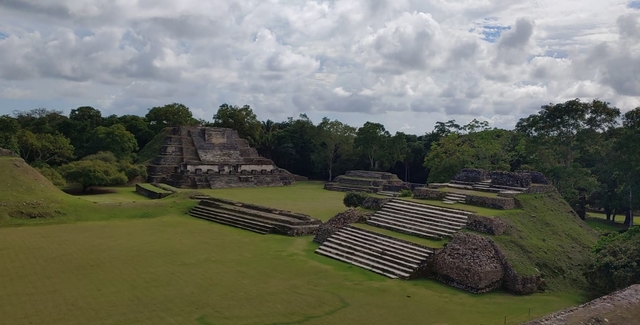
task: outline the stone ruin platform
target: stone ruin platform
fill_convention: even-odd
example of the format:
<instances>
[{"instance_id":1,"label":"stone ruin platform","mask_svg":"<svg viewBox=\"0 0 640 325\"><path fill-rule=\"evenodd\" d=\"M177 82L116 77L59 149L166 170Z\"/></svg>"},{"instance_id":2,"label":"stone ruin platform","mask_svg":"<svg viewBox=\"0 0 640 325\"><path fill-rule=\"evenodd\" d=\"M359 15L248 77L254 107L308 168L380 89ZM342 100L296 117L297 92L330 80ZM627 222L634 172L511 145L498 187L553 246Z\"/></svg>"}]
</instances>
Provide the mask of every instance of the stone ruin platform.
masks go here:
<instances>
[{"instance_id":1,"label":"stone ruin platform","mask_svg":"<svg viewBox=\"0 0 640 325\"><path fill-rule=\"evenodd\" d=\"M314 234L322 222L318 219L313 218L307 215L303 214L229 200L204 196L198 196L194 198L200 199L199 205L193 208L189 213L192 216L206 220L262 234L267 234L271 233L292 236L301 236Z\"/></svg>"},{"instance_id":2,"label":"stone ruin platform","mask_svg":"<svg viewBox=\"0 0 640 325\"><path fill-rule=\"evenodd\" d=\"M281 186L290 185L295 182L294 175L283 169L277 167L272 160L259 156L256 149L250 147L247 141L239 137L237 131L226 128L196 127L182 127L172 127L170 132L165 139L158 155L147 168L149 183L165 183L178 188L225 188L236 187Z\"/></svg>"},{"instance_id":3,"label":"stone ruin platform","mask_svg":"<svg viewBox=\"0 0 640 325\"><path fill-rule=\"evenodd\" d=\"M391 173L370 171L352 170L354 171L348 171L343 175L338 176L331 182L326 182L323 189L335 191L352 192L378 193L383 191L390 192L398 192L404 189L411 189L411 185L400 180L396 175Z\"/></svg>"}]
</instances>

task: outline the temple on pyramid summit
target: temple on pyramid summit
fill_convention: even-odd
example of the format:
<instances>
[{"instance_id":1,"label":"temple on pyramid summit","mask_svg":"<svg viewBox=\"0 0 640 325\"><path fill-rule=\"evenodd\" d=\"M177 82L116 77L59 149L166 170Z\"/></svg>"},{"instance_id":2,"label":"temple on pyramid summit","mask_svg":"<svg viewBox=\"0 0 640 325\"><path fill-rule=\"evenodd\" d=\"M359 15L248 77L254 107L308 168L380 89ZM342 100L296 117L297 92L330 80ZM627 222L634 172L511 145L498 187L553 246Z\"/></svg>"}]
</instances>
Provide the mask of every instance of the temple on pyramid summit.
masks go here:
<instances>
[{"instance_id":1,"label":"temple on pyramid summit","mask_svg":"<svg viewBox=\"0 0 640 325\"><path fill-rule=\"evenodd\" d=\"M282 186L294 184L294 175L283 169L277 167L272 160L259 156L255 148L250 147L248 141L239 137L237 131L227 128L186 126L172 128L166 137L157 157L147 167L149 183L165 183L178 188L219 188L269 186Z\"/></svg>"}]
</instances>

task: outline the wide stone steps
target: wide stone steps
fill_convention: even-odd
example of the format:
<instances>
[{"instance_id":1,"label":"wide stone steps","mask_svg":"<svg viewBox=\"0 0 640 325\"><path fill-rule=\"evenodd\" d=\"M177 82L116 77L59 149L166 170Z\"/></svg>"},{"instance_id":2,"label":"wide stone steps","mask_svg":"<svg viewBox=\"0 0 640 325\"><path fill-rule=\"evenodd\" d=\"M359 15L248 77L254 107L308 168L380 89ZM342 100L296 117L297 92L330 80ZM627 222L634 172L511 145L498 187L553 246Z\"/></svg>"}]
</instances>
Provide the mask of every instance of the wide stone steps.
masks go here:
<instances>
[{"instance_id":1,"label":"wide stone steps","mask_svg":"<svg viewBox=\"0 0 640 325\"><path fill-rule=\"evenodd\" d=\"M397 192L385 191L378 191L377 194L390 197L397 197L401 194Z\"/></svg>"},{"instance_id":2,"label":"wide stone steps","mask_svg":"<svg viewBox=\"0 0 640 325\"><path fill-rule=\"evenodd\" d=\"M395 213L392 211L386 211L382 210L375 214L372 218L380 218L389 219L395 221L400 221L405 222L409 225L414 225L432 229L436 231L447 232L455 232L462 228L467 224L464 223L459 223L453 224L445 223L441 222L436 219L427 219L422 216L414 215L409 215L402 213Z\"/></svg>"},{"instance_id":3,"label":"wide stone steps","mask_svg":"<svg viewBox=\"0 0 640 325\"><path fill-rule=\"evenodd\" d=\"M273 226L266 224L261 224L233 217L216 214L208 213L203 213L205 212L191 210L189 213L192 216L206 220L230 226L247 230L261 234L266 234L270 232Z\"/></svg>"},{"instance_id":4,"label":"wide stone steps","mask_svg":"<svg viewBox=\"0 0 640 325\"><path fill-rule=\"evenodd\" d=\"M425 219L435 220L439 222L451 224L456 225L461 223L466 224L467 220L467 215L457 215L446 212L440 210L436 210L427 208L421 208L413 207L401 204L397 204L392 202L389 202L383 206L381 211L385 211L402 214L406 214L414 216Z\"/></svg>"},{"instance_id":5,"label":"wide stone steps","mask_svg":"<svg viewBox=\"0 0 640 325\"><path fill-rule=\"evenodd\" d=\"M463 203L466 201L466 195L462 194L449 192L449 194L448 192L443 200L443 202L448 204Z\"/></svg>"},{"instance_id":6,"label":"wide stone steps","mask_svg":"<svg viewBox=\"0 0 640 325\"><path fill-rule=\"evenodd\" d=\"M347 192L359 192L372 193L376 193L379 189L378 187L362 186L354 185L350 185L339 183L327 183L324 188L329 190Z\"/></svg>"},{"instance_id":7,"label":"wide stone steps","mask_svg":"<svg viewBox=\"0 0 640 325\"><path fill-rule=\"evenodd\" d=\"M295 224L286 219L286 223L285 221L272 216L257 214L260 212L251 211L248 209L235 210L223 206L219 207L212 207L200 205L193 208L200 211L205 211L208 213L228 215L231 216L244 219L251 220L265 224L273 225L278 224L283 224L295 226L296 225L305 225L301 222Z\"/></svg>"},{"instance_id":8,"label":"wide stone steps","mask_svg":"<svg viewBox=\"0 0 640 325\"><path fill-rule=\"evenodd\" d=\"M388 202L366 222L370 225L424 238L435 239L451 236L466 226L468 215L472 213L459 210L450 209L421 204L403 200L393 200Z\"/></svg>"},{"instance_id":9,"label":"wide stone steps","mask_svg":"<svg viewBox=\"0 0 640 325\"><path fill-rule=\"evenodd\" d=\"M348 226L336 232L323 243L315 252L319 254L352 264L391 278L400 278L407 279L411 277L426 260L433 254L433 250L419 245L388 237L382 235Z\"/></svg>"}]
</instances>

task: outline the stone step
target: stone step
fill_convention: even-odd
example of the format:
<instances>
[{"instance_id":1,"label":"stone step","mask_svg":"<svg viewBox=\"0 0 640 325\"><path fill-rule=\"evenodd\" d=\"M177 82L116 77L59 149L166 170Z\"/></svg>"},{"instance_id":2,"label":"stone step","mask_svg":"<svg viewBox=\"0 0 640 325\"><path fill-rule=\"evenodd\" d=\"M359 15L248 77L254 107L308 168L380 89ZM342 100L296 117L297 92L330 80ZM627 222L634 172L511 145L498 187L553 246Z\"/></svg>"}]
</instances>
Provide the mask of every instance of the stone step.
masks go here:
<instances>
[{"instance_id":1,"label":"stone step","mask_svg":"<svg viewBox=\"0 0 640 325\"><path fill-rule=\"evenodd\" d=\"M446 204L450 204L452 205L460 202L457 202L449 200L443 200L442 202Z\"/></svg>"},{"instance_id":2,"label":"stone step","mask_svg":"<svg viewBox=\"0 0 640 325\"><path fill-rule=\"evenodd\" d=\"M445 213L438 211L425 210L417 208L414 209L410 207L391 205L386 205L379 211L385 211L393 213L402 214L421 217L425 219L431 219L436 220L439 222L448 223L454 225L460 224L462 223L466 224L467 220L467 216L450 216Z\"/></svg>"},{"instance_id":3,"label":"stone step","mask_svg":"<svg viewBox=\"0 0 640 325\"><path fill-rule=\"evenodd\" d=\"M423 209L426 208L433 210L436 210L457 215L469 215L474 214L474 212L465 210L448 208L446 207L442 207L428 204L420 203L412 201L399 199L395 199L387 203L398 203Z\"/></svg>"},{"instance_id":4,"label":"stone step","mask_svg":"<svg viewBox=\"0 0 640 325\"><path fill-rule=\"evenodd\" d=\"M254 225L261 227L267 227L271 228L275 223L271 222L268 220L263 220L254 218L249 216L245 216L240 214L233 214L226 211L218 211L206 209L202 209L200 206L196 206L190 211L199 213L203 215L210 215L208 216L223 218Z\"/></svg>"},{"instance_id":5,"label":"stone step","mask_svg":"<svg viewBox=\"0 0 640 325\"><path fill-rule=\"evenodd\" d=\"M446 196L449 197L456 197L463 198L463 199L467 197L465 196L467 195L458 193L451 192L447 192Z\"/></svg>"},{"instance_id":6,"label":"stone step","mask_svg":"<svg viewBox=\"0 0 640 325\"><path fill-rule=\"evenodd\" d=\"M435 234L428 232L422 232L415 230L410 229L400 226L396 224L390 224L386 222L377 221L372 219L367 221L367 224L378 227L402 233L419 237L424 238L436 240L440 240L445 236Z\"/></svg>"},{"instance_id":7,"label":"stone step","mask_svg":"<svg viewBox=\"0 0 640 325\"><path fill-rule=\"evenodd\" d=\"M366 258L359 256L355 256L352 251L344 249L337 249L334 247L329 247L323 244L316 251L320 250L322 252L328 252L334 255L341 257L349 263L354 262L368 267L372 270L377 270L382 274L389 274L397 277L398 278L410 278L410 273L404 270L402 270L379 263L379 261L370 258Z\"/></svg>"},{"instance_id":8,"label":"stone step","mask_svg":"<svg viewBox=\"0 0 640 325\"><path fill-rule=\"evenodd\" d=\"M406 228L413 229L423 232L435 234L439 236L446 236L456 232L462 228L454 229L441 227L440 225L431 223L424 223L408 218L404 218L397 216L382 215L376 214L370 219L378 222L382 222L399 225Z\"/></svg>"},{"instance_id":9,"label":"stone step","mask_svg":"<svg viewBox=\"0 0 640 325\"><path fill-rule=\"evenodd\" d=\"M466 219L468 215L473 214L472 212L467 213L460 210L451 209L444 207L439 207L435 208L434 206L430 205L417 206L409 204L399 203L392 201L387 203L382 207L394 208L421 213L429 214L443 218L447 218L456 220L461 219L467 220Z\"/></svg>"},{"instance_id":10,"label":"stone step","mask_svg":"<svg viewBox=\"0 0 640 325\"><path fill-rule=\"evenodd\" d=\"M247 225L241 223L229 221L221 218L213 217L202 215L196 212L190 212L190 215L204 220L211 221L222 224L242 229L247 230L261 234L265 234L269 233L270 229L266 229L258 227Z\"/></svg>"},{"instance_id":11,"label":"stone step","mask_svg":"<svg viewBox=\"0 0 640 325\"><path fill-rule=\"evenodd\" d=\"M382 243L396 245L399 247L403 247L416 254L419 256L425 255L429 255L434 253L434 249L414 243L410 243L404 240L399 239L395 238L391 239L383 235L378 234L371 231L362 229L356 227L348 226L343 229L349 232L347 233L360 235L360 236L378 241Z\"/></svg>"},{"instance_id":12,"label":"stone step","mask_svg":"<svg viewBox=\"0 0 640 325\"><path fill-rule=\"evenodd\" d=\"M245 217L248 216L255 219L266 222L273 223L291 225L305 225L309 223L307 222L292 218L287 218L283 216L273 216L269 215L265 212L257 211L241 207L220 205L219 207L213 207L200 205L197 206L207 210L214 211L223 211L226 213Z\"/></svg>"},{"instance_id":13,"label":"stone step","mask_svg":"<svg viewBox=\"0 0 640 325\"><path fill-rule=\"evenodd\" d=\"M383 191L378 191L377 194L390 197L396 197L400 195L401 194L397 192Z\"/></svg>"},{"instance_id":14,"label":"stone step","mask_svg":"<svg viewBox=\"0 0 640 325\"><path fill-rule=\"evenodd\" d=\"M357 233L345 231L339 231L329 238L335 238L345 242L368 247L377 252L384 251L389 254L393 254L396 259L404 261L408 263L417 264L422 260L429 256L432 253L423 253L421 252L404 250L393 244L387 243L381 243L372 238L360 237Z\"/></svg>"},{"instance_id":15,"label":"stone step","mask_svg":"<svg viewBox=\"0 0 640 325\"><path fill-rule=\"evenodd\" d=\"M388 277L396 280L399 277L397 276L378 269L374 268L368 266L354 261L346 257L342 254L335 254L328 250L323 250L321 246L315 252L315 253L336 259L337 260L351 264L371 271Z\"/></svg>"},{"instance_id":16,"label":"stone step","mask_svg":"<svg viewBox=\"0 0 640 325\"><path fill-rule=\"evenodd\" d=\"M392 213L385 211L379 211L373 216L381 216L379 217L401 220L411 223L428 226L432 228L446 230L457 231L467 225L465 223L446 223L436 219L430 218L423 218L422 216L410 215L404 214Z\"/></svg>"},{"instance_id":17,"label":"stone step","mask_svg":"<svg viewBox=\"0 0 640 325\"><path fill-rule=\"evenodd\" d=\"M358 246L356 246L338 241L332 240L328 240L323 243L323 247L328 247L337 250L348 252L353 256L367 260L375 261L378 264L396 270L409 274L419 266L414 264L408 264L404 262L388 258L382 255Z\"/></svg>"}]
</instances>

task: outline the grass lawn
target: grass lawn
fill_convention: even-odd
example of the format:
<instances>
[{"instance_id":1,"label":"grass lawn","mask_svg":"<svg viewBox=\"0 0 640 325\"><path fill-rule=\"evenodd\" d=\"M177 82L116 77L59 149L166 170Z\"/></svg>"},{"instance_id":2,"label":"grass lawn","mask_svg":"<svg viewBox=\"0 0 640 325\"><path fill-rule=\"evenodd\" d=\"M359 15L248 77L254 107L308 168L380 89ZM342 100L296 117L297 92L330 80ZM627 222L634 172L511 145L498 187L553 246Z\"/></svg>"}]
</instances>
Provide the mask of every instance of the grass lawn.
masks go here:
<instances>
[{"instance_id":1,"label":"grass lawn","mask_svg":"<svg viewBox=\"0 0 640 325\"><path fill-rule=\"evenodd\" d=\"M425 246L435 248L442 248L450 240L444 239L439 241L426 239L397 232L361 223L355 223L350 225L352 226L371 231L396 238L411 242Z\"/></svg>"},{"instance_id":2,"label":"grass lawn","mask_svg":"<svg viewBox=\"0 0 640 325\"><path fill-rule=\"evenodd\" d=\"M624 226L625 214L620 214L616 215L615 223L606 220L606 216L604 213L600 213L588 212L587 215L587 223L601 228L604 230L618 230L627 228ZM634 225L640 225L640 216L634 216ZM591 221L588 220L591 219Z\"/></svg>"},{"instance_id":3,"label":"grass lawn","mask_svg":"<svg viewBox=\"0 0 640 325\"><path fill-rule=\"evenodd\" d=\"M345 193L325 190L323 188L323 182L296 182L293 186L277 187L245 188L219 189L198 189L198 191L211 196L272 207L279 209L303 213L307 214L322 221L326 221L340 212L343 212L348 209L342 203Z\"/></svg>"},{"instance_id":4,"label":"grass lawn","mask_svg":"<svg viewBox=\"0 0 640 325\"><path fill-rule=\"evenodd\" d=\"M499 292L480 295L470 294L430 280L407 281L393 280L313 253L317 247L308 236L295 238L273 235L260 235L190 217L179 213L168 212L166 216L149 219L97 221L32 227L0 228L0 324L14 325L31 324L328 324L502 324L506 314L508 324L516 324L581 302L580 297L568 294L536 294L529 296L515 296Z\"/></svg>"}]
</instances>

